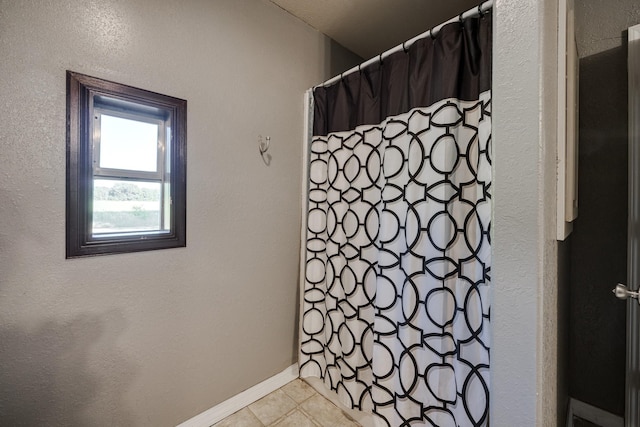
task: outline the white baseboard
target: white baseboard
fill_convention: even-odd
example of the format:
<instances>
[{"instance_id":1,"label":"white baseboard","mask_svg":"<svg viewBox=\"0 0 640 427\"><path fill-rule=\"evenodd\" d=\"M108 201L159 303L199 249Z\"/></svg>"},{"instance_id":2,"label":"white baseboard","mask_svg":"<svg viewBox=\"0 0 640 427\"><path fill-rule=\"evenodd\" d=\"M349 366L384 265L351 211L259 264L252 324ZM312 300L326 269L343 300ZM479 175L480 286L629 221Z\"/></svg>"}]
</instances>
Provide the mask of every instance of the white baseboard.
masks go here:
<instances>
[{"instance_id":1,"label":"white baseboard","mask_svg":"<svg viewBox=\"0 0 640 427\"><path fill-rule=\"evenodd\" d=\"M622 417L615 415L596 407L575 399L571 398L569 408L567 420L567 427L573 427L573 415L587 421L605 427L624 427L624 421Z\"/></svg>"},{"instance_id":2,"label":"white baseboard","mask_svg":"<svg viewBox=\"0 0 640 427\"><path fill-rule=\"evenodd\" d=\"M241 409L245 407L294 380L299 376L298 364L294 364L287 368L283 371L246 390L211 408L178 425L177 427L209 427Z\"/></svg>"}]
</instances>

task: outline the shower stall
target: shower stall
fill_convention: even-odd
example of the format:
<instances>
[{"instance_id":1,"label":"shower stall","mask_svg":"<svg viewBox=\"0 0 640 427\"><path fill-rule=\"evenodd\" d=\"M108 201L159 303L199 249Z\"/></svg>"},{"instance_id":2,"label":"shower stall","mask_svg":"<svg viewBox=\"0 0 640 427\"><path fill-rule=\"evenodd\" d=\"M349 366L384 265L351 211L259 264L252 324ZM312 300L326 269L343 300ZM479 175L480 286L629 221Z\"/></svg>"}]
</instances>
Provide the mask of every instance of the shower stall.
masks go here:
<instances>
[{"instance_id":1,"label":"shower stall","mask_svg":"<svg viewBox=\"0 0 640 427\"><path fill-rule=\"evenodd\" d=\"M385 426L480 426L489 424L490 312L492 187L491 110L492 2L487 2L308 91L308 139L306 147L301 261L300 374L339 402L368 416L367 424Z\"/></svg>"}]
</instances>

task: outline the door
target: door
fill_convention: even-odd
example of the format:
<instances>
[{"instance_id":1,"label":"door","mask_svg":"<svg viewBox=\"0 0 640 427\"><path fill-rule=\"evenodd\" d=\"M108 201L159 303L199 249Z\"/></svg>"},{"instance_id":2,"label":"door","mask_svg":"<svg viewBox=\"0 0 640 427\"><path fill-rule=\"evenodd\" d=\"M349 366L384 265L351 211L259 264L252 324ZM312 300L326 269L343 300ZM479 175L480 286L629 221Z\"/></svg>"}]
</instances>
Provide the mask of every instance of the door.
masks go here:
<instances>
[{"instance_id":1,"label":"door","mask_svg":"<svg viewBox=\"0 0 640 427\"><path fill-rule=\"evenodd\" d=\"M638 295L637 291L640 284L640 138L640 24L628 29L628 54L629 132L629 216L628 225L629 229L628 242L628 282L634 290L630 291L617 287L618 295L623 297L630 296L627 306L627 362L625 400L625 427L640 427L639 393L640 389L640 315Z\"/></svg>"},{"instance_id":2,"label":"door","mask_svg":"<svg viewBox=\"0 0 640 427\"><path fill-rule=\"evenodd\" d=\"M617 28L626 28L629 12L620 9L619 21L604 29L594 29L602 14L581 9L582 28L592 28L582 39L580 65L580 213L570 242L569 255L571 259L570 332L570 354L567 360L573 415L589 423L576 422L575 426L640 426L640 413L638 409L638 374L640 370L640 320L639 305L635 300L617 301L609 292L617 282L629 284L631 291L637 291L640 283L640 157L638 91L638 28L629 30L630 41L596 49L588 40L602 40L615 34L626 33Z\"/></svg>"}]
</instances>

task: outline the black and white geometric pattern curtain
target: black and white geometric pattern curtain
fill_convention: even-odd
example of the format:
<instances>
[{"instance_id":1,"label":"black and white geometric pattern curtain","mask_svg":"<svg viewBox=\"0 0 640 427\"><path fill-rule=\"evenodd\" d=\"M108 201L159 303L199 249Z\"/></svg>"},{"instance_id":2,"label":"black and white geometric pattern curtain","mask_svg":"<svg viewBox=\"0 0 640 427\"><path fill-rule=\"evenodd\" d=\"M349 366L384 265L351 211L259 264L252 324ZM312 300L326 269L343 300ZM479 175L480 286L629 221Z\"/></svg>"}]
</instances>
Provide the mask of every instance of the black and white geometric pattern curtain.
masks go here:
<instances>
[{"instance_id":1,"label":"black and white geometric pattern curtain","mask_svg":"<svg viewBox=\"0 0 640 427\"><path fill-rule=\"evenodd\" d=\"M444 26L437 37L416 41L409 50L386 57L382 63L347 76L334 86L314 89L314 129L310 153L305 277L300 356L301 377L320 376L347 406L376 414L376 423L389 426L488 426L489 394L491 171L491 15Z\"/></svg>"}]
</instances>

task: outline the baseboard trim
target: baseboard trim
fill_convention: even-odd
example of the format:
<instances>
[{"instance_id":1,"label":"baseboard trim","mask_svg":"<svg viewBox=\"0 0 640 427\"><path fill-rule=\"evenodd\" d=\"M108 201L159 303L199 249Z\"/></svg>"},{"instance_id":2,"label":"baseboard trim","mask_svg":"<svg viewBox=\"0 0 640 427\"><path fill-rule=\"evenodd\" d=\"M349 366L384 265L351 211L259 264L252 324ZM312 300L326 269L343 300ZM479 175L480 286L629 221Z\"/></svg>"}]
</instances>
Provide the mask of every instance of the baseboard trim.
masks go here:
<instances>
[{"instance_id":1,"label":"baseboard trim","mask_svg":"<svg viewBox=\"0 0 640 427\"><path fill-rule=\"evenodd\" d=\"M178 425L177 427L209 427L241 409L256 401L299 377L298 365L294 364L277 374L211 408Z\"/></svg>"},{"instance_id":2,"label":"baseboard trim","mask_svg":"<svg viewBox=\"0 0 640 427\"><path fill-rule=\"evenodd\" d=\"M622 417L610 413L606 411L578 400L570 398L569 409L567 419L567 427L573 427L573 417L575 416L603 427L624 427L624 421Z\"/></svg>"}]
</instances>

